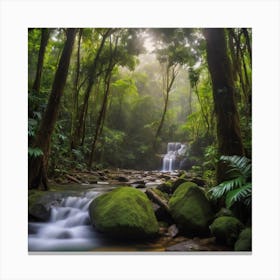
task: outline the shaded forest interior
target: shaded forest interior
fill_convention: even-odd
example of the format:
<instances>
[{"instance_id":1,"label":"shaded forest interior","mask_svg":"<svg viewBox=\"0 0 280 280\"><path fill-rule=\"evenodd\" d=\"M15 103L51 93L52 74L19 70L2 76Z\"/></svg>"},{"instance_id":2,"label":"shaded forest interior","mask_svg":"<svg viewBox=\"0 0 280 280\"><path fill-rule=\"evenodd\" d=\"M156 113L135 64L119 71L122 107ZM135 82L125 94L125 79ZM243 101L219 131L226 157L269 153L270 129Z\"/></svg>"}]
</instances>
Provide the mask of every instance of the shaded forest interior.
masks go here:
<instances>
[{"instance_id":1,"label":"shaded forest interior","mask_svg":"<svg viewBox=\"0 0 280 280\"><path fill-rule=\"evenodd\" d=\"M161 170L162 155L166 152L167 142L180 142L186 144L185 159L182 169L195 172L205 181L208 187L212 187L226 179L225 163L219 160L221 156L238 156L251 159L251 69L252 61L251 38L251 28L189 29L175 28L153 29L108 28L33 28L28 30L28 126L29 188L48 188L48 178L57 178L74 170L99 170L109 168L119 168L145 170Z\"/></svg>"},{"instance_id":2,"label":"shaded forest interior","mask_svg":"<svg viewBox=\"0 0 280 280\"><path fill-rule=\"evenodd\" d=\"M28 209L29 251L100 251L104 250L131 251L252 251L252 176L251 172L252 74L252 30L248 28L111 28L33 28L28 30Z\"/></svg>"}]
</instances>

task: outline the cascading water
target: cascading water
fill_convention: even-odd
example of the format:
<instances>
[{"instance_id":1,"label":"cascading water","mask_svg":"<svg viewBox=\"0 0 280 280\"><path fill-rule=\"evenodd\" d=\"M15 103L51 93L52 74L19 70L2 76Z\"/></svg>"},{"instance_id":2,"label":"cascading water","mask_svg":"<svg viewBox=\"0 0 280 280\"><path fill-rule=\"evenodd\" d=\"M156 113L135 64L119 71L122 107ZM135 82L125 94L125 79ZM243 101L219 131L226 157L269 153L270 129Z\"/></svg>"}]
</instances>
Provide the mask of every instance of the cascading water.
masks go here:
<instances>
[{"instance_id":1,"label":"cascading water","mask_svg":"<svg viewBox=\"0 0 280 280\"><path fill-rule=\"evenodd\" d=\"M68 196L62 200L59 206L53 207L51 209L51 214L49 222L41 223L29 223L29 236L28 243L29 251L53 251L66 250L64 251L86 250L99 245L101 241L98 233L94 231L94 230L90 224L88 209L90 203L99 193L94 191L90 191L81 196Z\"/></svg>"},{"instance_id":2,"label":"cascading water","mask_svg":"<svg viewBox=\"0 0 280 280\"><path fill-rule=\"evenodd\" d=\"M178 155L182 155L184 154L186 149L186 145L182 144L178 142L169 142L167 146L167 153L164 155L163 160L162 171L165 172L171 172L177 168L178 166L178 164L177 159Z\"/></svg>"}]
</instances>

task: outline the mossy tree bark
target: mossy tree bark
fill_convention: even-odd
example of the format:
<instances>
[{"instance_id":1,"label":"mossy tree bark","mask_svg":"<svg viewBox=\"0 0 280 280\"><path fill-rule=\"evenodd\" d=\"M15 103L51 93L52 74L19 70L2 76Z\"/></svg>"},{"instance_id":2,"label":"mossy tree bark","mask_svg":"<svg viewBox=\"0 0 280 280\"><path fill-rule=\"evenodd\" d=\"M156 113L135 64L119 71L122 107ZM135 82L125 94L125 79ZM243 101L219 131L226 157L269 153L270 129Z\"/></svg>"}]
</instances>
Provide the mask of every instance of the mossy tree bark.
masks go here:
<instances>
[{"instance_id":1,"label":"mossy tree bark","mask_svg":"<svg viewBox=\"0 0 280 280\"><path fill-rule=\"evenodd\" d=\"M49 151L52 133L54 129L58 114L59 107L61 98L66 82L71 55L75 38L76 32L76 28L70 28L66 30L67 38L60 59L58 67L56 71L53 83L46 110L43 117L33 145L33 147L36 147L42 150L43 154L42 156L32 157L29 161L28 184L29 188L40 188L41 186L45 189L48 189L47 180L47 170Z\"/></svg>"},{"instance_id":2,"label":"mossy tree bark","mask_svg":"<svg viewBox=\"0 0 280 280\"><path fill-rule=\"evenodd\" d=\"M41 79L43 66L45 52L49 37L50 33L50 30L46 28L42 28L41 31L41 38L40 47L38 55L38 60L37 64L36 75L33 85L32 89L36 92L38 93L40 90Z\"/></svg>"},{"instance_id":3,"label":"mossy tree bark","mask_svg":"<svg viewBox=\"0 0 280 280\"><path fill-rule=\"evenodd\" d=\"M224 28L212 28L210 29L204 29L204 35L206 39L206 48L208 65L212 81L212 86L215 112L217 121L217 129L218 147L220 155L244 155L244 150L241 138L240 124L234 92L234 85L230 63L227 53ZM217 169L217 181L221 182L225 179L224 168L220 163Z\"/></svg>"}]
</instances>

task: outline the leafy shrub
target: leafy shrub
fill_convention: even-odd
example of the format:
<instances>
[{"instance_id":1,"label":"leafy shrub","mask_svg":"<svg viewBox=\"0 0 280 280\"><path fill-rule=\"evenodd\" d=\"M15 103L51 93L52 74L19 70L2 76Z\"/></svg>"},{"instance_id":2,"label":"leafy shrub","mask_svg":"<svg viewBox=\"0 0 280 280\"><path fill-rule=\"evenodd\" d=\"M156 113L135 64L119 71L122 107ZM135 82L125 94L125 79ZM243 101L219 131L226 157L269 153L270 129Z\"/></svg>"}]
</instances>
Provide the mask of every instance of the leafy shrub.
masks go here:
<instances>
[{"instance_id":1,"label":"leafy shrub","mask_svg":"<svg viewBox=\"0 0 280 280\"><path fill-rule=\"evenodd\" d=\"M228 180L223 182L216 186L210 189L210 196L214 199L219 199L225 196L225 203L227 208L232 207L235 203L240 202L250 207L251 203L252 184L251 181L251 162L247 157L234 156L221 156L221 160L227 163L228 167L227 173Z\"/></svg>"}]
</instances>

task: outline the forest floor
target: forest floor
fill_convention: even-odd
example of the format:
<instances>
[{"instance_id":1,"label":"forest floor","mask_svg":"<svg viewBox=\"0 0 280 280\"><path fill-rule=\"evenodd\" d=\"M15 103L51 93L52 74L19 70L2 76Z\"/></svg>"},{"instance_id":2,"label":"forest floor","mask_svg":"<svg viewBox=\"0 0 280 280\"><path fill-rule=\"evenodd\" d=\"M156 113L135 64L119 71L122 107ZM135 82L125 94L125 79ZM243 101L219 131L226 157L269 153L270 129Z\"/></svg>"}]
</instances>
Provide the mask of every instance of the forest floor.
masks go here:
<instances>
[{"instance_id":1,"label":"forest floor","mask_svg":"<svg viewBox=\"0 0 280 280\"><path fill-rule=\"evenodd\" d=\"M92 184L105 185L109 185L132 186L140 189L143 188L154 187L169 181L173 182L179 178L183 173L191 181L195 182L198 186L204 186L204 181L200 177L193 173L189 173L185 171L175 171L171 172L153 171L136 170L124 169L103 169L105 170L93 171L82 171L72 170L66 173L61 174L57 177L50 179L50 184L69 184L74 183L84 185Z\"/></svg>"}]
</instances>

